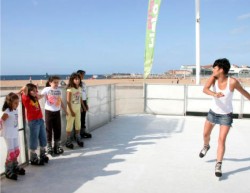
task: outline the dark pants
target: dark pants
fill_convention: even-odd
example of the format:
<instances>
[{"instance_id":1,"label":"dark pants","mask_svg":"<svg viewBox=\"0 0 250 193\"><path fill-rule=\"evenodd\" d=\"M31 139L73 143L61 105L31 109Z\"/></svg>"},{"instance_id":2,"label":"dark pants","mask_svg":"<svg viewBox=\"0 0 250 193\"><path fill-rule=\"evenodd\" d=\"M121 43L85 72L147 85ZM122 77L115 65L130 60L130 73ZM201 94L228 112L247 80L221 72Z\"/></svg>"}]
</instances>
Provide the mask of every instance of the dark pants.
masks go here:
<instances>
[{"instance_id":1,"label":"dark pants","mask_svg":"<svg viewBox=\"0 0 250 193\"><path fill-rule=\"evenodd\" d=\"M81 127L80 134L83 134L85 132L86 126L86 121L85 123L86 117L86 111L82 111L81 114ZM88 109L87 101L85 100L83 100L83 102L86 108Z\"/></svg>"},{"instance_id":2,"label":"dark pants","mask_svg":"<svg viewBox=\"0 0 250 193\"><path fill-rule=\"evenodd\" d=\"M61 122L60 111L52 112L54 111L45 110L45 119L47 135L47 139L50 144L52 141L52 132L53 130L54 137L54 141L56 142L60 141L61 137Z\"/></svg>"}]
</instances>

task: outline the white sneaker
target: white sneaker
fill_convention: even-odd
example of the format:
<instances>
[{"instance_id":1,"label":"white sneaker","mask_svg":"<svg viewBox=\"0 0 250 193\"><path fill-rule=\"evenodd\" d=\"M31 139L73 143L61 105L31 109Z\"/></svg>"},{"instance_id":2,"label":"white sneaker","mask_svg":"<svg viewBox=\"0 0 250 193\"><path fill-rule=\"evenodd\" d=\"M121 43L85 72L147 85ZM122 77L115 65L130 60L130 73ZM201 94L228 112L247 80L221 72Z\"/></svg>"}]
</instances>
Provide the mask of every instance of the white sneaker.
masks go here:
<instances>
[{"instance_id":1,"label":"white sneaker","mask_svg":"<svg viewBox=\"0 0 250 193\"><path fill-rule=\"evenodd\" d=\"M206 155L207 151L210 149L210 145L208 144L209 145L204 145L203 149L200 151L199 157L202 158Z\"/></svg>"},{"instance_id":2,"label":"white sneaker","mask_svg":"<svg viewBox=\"0 0 250 193\"><path fill-rule=\"evenodd\" d=\"M217 162L215 168L215 174L217 177L221 177L222 175L221 166L222 168L222 162Z\"/></svg>"}]
</instances>

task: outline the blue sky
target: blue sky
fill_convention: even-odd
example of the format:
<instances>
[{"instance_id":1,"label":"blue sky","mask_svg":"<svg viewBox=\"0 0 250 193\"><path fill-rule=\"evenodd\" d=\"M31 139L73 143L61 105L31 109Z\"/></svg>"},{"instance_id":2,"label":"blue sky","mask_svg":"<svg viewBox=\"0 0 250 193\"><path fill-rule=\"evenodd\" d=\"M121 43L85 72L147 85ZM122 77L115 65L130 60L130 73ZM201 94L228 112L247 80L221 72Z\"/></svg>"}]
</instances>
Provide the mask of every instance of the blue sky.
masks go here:
<instances>
[{"instance_id":1,"label":"blue sky","mask_svg":"<svg viewBox=\"0 0 250 193\"><path fill-rule=\"evenodd\" d=\"M84 69L89 74L108 74L120 72L143 73L146 27L148 0L1 0L1 75L26 74L69 74L79 69ZM250 65L250 0L201 0L200 4L201 26L201 66L213 63L215 59L225 57L229 59L232 64L245 65ZM179 69L181 65L195 65L195 0L162 0L157 26L154 61L152 73L163 73L171 69Z\"/></svg>"}]
</instances>

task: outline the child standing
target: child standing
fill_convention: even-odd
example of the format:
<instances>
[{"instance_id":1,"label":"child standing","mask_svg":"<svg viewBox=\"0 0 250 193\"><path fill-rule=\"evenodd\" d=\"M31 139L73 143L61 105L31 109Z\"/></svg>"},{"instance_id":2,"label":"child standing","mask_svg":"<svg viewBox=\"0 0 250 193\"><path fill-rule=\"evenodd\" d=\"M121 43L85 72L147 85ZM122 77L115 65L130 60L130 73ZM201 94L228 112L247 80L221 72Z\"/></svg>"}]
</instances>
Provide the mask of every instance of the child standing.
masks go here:
<instances>
[{"instance_id":1,"label":"child standing","mask_svg":"<svg viewBox=\"0 0 250 193\"><path fill-rule=\"evenodd\" d=\"M19 99L18 95L12 92L7 95L4 103L2 108L3 114L0 121L1 125L3 136L6 142L7 148L7 156L5 166L5 173L6 177L13 180L17 180L17 174L21 175L25 175L25 171L24 169L19 167L17 159L20 153L18 137L18 112L17 108L19 104Z\"/></svg>"},{"instance_id":2,"label":"child standing","mask_svg":"<svg viewBox=\"0 0 250 193\"><path fill-rule=\"evenodd\" d=\"M92 135L86 131L86 126L85 122L86 116L86 112L87 111L83 110L81 112L81 127L80 134L82 138L92 138ZM82 81L82 99L85 106L88 111L89 108L87 102L87 90L85 82L83 82L84 77L86 72L82 70L78 70L77 73L80 74Z\"/></svg>"},{"instance_id":3,"label":"child standing","mask_svg":"<svg viewBox=\"0 0 250 193\"><path fill-rule=\"evenodd\" d=\"M66 108L62 102L62 91L58 87L60 79L58 76L51 76L49 78L45 88L42 90L41 95L46 97L45 98L45 119L47 135L48 144L47 149L48 153L51 154L55 153L56 154L62 154L64 151L60 144L61 136L61 119L60 112L61 106L64 111L65 111L67 116ZM54 136L54 147L52 150L52 132Z\"/></svg>"},{"instance_id":4,"label":"child standing","mask_svg":"<svg viewBox=\"0 0 250 193\"><path fill-rule=\"evenodd\" d=\"M81 105L86 112L86 108L82 101L81 86L81 79L80 75L76 73L72 73L70 77L69 82L67 88L67 112L68 114L66 118L67 120L66 130L67 136L66 147L71 149L75 148L71 140L71 132L73 128L74 122L75 122L76 137L76 141L79 146L83 148L84 144L81 139L80 135L81 121Z\"/></svg>"},{"instance_id":5,"label":"child standing","mask_svg":"<svg viewBox=\"0 0 250 193\"><path fill-rule=\"evenodd\" d=\"M30 131L30 141L29 139L30 145L29 143L30 149L30 161L32 165L44 165L44 162L48 164L49 159L46 155L45 152L46 154L45 148L47 144L46 134L43 117L41 108L38 100L42 98L42 96L38 95L37 86L31 83L29 83L20 90L19 93L22 94L22 101L24 106L25 106L27 113L28 124ZM40 150L40 157L39 159L36 153L36 151L38 146L38 142L39 140Z\"/></svg>"}]
</instances>

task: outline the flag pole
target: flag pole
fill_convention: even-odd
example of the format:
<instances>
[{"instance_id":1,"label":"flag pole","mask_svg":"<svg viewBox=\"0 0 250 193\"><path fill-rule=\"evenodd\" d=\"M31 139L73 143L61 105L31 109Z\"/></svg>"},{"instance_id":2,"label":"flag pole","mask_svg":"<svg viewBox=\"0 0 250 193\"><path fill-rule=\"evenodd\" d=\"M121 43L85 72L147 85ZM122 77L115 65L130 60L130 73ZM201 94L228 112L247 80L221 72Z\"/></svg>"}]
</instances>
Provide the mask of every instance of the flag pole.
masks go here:
<instances>
[{"instance_id":1,"label":"flag pole","mask_svg":"<svg viewBox=\"0 0 250 193\"><path fill-rule=\"evenodd\" d=\"M199 85L200 83L200 0L195 0L196 14L196 85Z\"/></svg>"}]
</instances>

